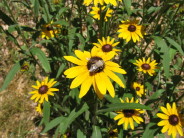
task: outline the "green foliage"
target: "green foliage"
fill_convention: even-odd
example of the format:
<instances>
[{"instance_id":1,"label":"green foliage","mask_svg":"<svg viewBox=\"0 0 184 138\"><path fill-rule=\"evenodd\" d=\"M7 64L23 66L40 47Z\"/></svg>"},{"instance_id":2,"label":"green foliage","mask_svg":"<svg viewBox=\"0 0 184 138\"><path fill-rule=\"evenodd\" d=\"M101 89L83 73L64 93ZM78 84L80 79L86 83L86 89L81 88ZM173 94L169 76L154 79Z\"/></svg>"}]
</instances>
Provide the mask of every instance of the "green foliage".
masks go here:
<instances>
[{"instance_id":1,"label":"green foliage","mask_svg":"<svg viewBox=\"0 0 184 138\"><path fill-rule=\"evenodd\" d=\"M156 124L160 121L155 114L158 112L159 107L169 103L175 102L178 104L182 102L184 95L182 92L183 87L184 49L183 21L184 19L182 10L184 6L183 0L172 0L155 2L154 0L149 1L141 0L126 0L118 1L117 7L110 4L104 4L108 7L100 14L100 21L91 14L93 3L89 6L85 6L82 0L74 0L70 1L62 0L41 0L19 1L12 1L9 3L5 0L3 0L0 6L0 18L4 25L9 26L6 30L4 26L0 26L0 33L6 36L7 42L11 41L15 46L19 59L12 68L7 75L0 90L5 90L11 82L16 74L20 72L23 62L28 62L30 67L28 71L32 75L31 79L36 80L45 77L53 78L58 82L53 86L60 90L48 97L49 102L44 102L42 109L42 119L40 124L44 127L42 133L52 133L54 137L64 137L69 134L72 137L82 138L93 137L91 138L111 137L111 130L118 129L112 134L119 138L128 137L141 137L145 138L150 137L161 136L161 128ZM109 36L119 43L115 48L120 50L111 61L119 65L119 67L125 70L127 74L118 73L120 70L112 69L116 76L106 75L110 78L116 78L116 83L111 79L109 79L115 89L115 96L111 97L108 90L102 99L98 98L93 87L97 85L93 78L93 85L84 97L79 98L81 86L71 89L72 80L77 76L75 70L68 79L65 75L65 70L75 66L66 60L65 56L75 56L75 50L87 51L90 52L96 42ZM123 114L127 112L130 114L136 111L135 109L142 109L146 112L140 115L145 122L138 124L134 121L135 130L132 130L128 125L128 130L124 130L124 125L117 125L117 121L113 119L120 111ZM127 43L126 38L129 32L136 38L134 31L139 28L133 24L133 28L125 28L123 33L126 37L122 38L119 31L122 21L132 20L134 19L141 19L138 24L143 27L139 30L143 36L139 41L134 42L131 38ZM138 60L144 58L158 63L152 75L139 71L137 66L133 64ZM14 14L14 11L10 9L10 4L19 4L24 7L28 13L17 13L30 16L30 24L26 22L23 25ZM138 82L144 86L142 97L138 96L137 92L139 88L133 88L133 82ZM127 98L139 99L139 103L130 102L121 103L121 99ZM107 17L107 21L104 20L105 13L109 8L113 10L112 17ZM117 82L122 82L125 86L125 88L120 87ZM89 73L91 77L94 73L99 73L99 68L95 72ZM102 11L103 6L99 4L100 11L98 13ZM91 60L87 58L80 57L81 60ZM85 67L89 70L89 61ZM89 80L77 80L83 83ZM101 68L108 68L106 65ZM101 88L106 87L106 83ZM40 88L35 91L41 91ZM142 70L144 65L141 65Z\"/></svg>"}]
</instances>

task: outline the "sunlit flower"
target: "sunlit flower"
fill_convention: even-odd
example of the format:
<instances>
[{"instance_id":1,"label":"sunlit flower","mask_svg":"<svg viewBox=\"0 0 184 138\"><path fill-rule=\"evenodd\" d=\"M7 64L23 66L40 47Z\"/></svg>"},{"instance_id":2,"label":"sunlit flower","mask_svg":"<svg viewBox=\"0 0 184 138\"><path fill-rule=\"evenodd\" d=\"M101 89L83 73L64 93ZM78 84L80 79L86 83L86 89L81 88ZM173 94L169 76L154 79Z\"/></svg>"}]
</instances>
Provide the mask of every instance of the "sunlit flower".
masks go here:
<instances>
[{"instance_id":1,"label":"sunlit flower","mask_svg":"<svg viewBox=\"0 0 184 138\"><path fill-rule=\"evenodd\" d=\"M120 51L120 50L113 48L119 44L119 42L114 43L114 40L116 39L112 38L112 40L109 36L105 39L103 36L101 41L99 38L98 41L100 43L93 43L94 46L98 47L99 51L106 53L111 52L109 51L114 51L115 52Z\"/></svg>"},{"instance_id":2,"label":"sunlit flower","mask_svg":"<svg viewBox=\"0 0 184 138\"><path fill-rule=\"evenodd\" d=\"M53 0L51 1L55 4L59 4L60 2L60 0Z\"/></svg>"},{"instance_id":3,"label":"sunlit flower","mask_svg":"<svg viewBox=\"0 0 184 138\"><path fill-rule=\"evenodd\" d=\"M116 112L119 114L116 116L115 116L114 120L120 120L118 121L118 125L119 125L123 124L124 126L124 130L127 130L129 125L130 125L130 127L133 131L134 129L134 122L138 123L136 124L141 124L139 123L143 122L143 120L140 116L140 114L144 113L144 111L140 109L125 109L121 111ZM122 103L138 103L138 100L137 100L134 102L134 98L133 97L130 101L127 97L126 100L127 101L125 101L121 99L121 101Z\"/></svg>"},{"instance_id":4,"label":"sunlit flower","mask_svg":"<svg viewBox=\"0 0 184 138\"><path fill-rule=\"evenodd\" d=\"M112 51L106 54L103 53L98 51L98 48L94 47L93 48L91 52L85 51L83 52L79 50L75 50L75 54L78 58L71 56L64 56L65 59L77 65L77 66L71 68L66 70L64 73L65 74L67 78L75 78L72 82L70 86L71 89L77 87L81 85L80 91L79 98L82 98L89 90L92 84L97 95L101 98L106 94L107 90L111 96L114 97L115 93L114 88L110 79L111 79L124 88L125 87L121 80L114 72L120 73L122 74L126 74L126 71L120 68L118 64L111 61L110 61L114 56L115 55L114 51Z\"/></svg>"},{"instance_id":5,"label":"sunlit flower","mask_svg":"<svg viewBox=\"0 0 184 138\"><path fill-rule=\"evenodd\" d=\"M96 6L99 4L103 5L104 4L104 0L84 0L83 5L88 6L92 3Z\"/></svg>"},{"instance_id":6,"label":"sunlit flower","mask_svg":"<svg viewBox=\"0 0 184 138\"><path fill-rule=\"evenodd\" d=\"M93 15L93 19L94 18L98 20L100 20L100 16L103 16L101 14L105 13L103 14L105 14L104 19L105 21L109 21L107 19L107 17L111 17L112 15L110 14L114 11L108 8L105 12L105 8L107 7L103 6L101 9L98 7L92 7L92 11L89 13Z\"/></svg>"},{"instance_id":7,"label":"sunlit flower","mask_svg":"<svg viewBox=\"0 0 184 138\"><path fill-rule=\"evenodd\" d=\"M172 104L172 108L171 106L168 102L166 105L166 108L162 106L159 108L161 109L163 113L157 113L157 116L163 120L161 121L156 125L161 126L163 127L161 131L162 133L166 133L164 132L168 131L168 135L172 135L173 138L175 138L178 132L181 136L183 136L182 123L183 121L180 114L179 113L176 107L176 104L174 103Z\"/></svg>"},{"instance_id":8,"label":"sunlit flower","mask_svg":"<svg viewBox=\"0 0 184 138\"><path fill-rule=\"evenodd\" d=\"M48 101L48 97L49 95L54 96L54 93L52 92L58 91L60 90L56 88L52 88L54 84L55 84L58 82L53 80L55 79L50 79L52 80L48 81L48 77L46 77L41 83L38 81L36 81L36 85L32 85L32 87L36 89L36 90L30 92L30 94L34 94L31 96L31 100L35 100L35 102L43 103L45 101L43 100Z\"/></svg>"},{"instance_id":9,"label":"sunlit flower","mask_svg":"<svg viewBox=\"0 0 184 138\"><path fill-rule=\"evenodd\" d=\"M28 62L24 62L21 67L21 71L23 71L24 72L29 70L29 63Z\"/></svg>"},{"instance_id":10,"label":"sunlit flower","mask_svg":"<svg viewBox=\"0 0 184 138\"><path fill-rule=\"evenodd\" d=\"M136 60L136 63L132 63L138 67L137 70L144 73L148 73L150 76L154 76L153 75L155 72L156 67L157 69L156 65L159 63L156 63L156 60L150 61L150 59L149 57L146 61L145 59L144 57L142 61L141 59Z\"/></svg>"},{"instance_id":11,"label":"sunlit flower","mask_svg":"<svg viewBox=\"0 0 184 138\"><path fill-rule=\"evenodd\" d=\"M142 85L136 82L133 83L133 88L136 92L136 94L140 97L142 97L142 95L145 95L144 85Z\"/></svg>"},{"instance_id":12,"label":"sunlit flower","mask_svg":"<svg viewBox=\"0 0 184 138\"><path fill-rule=\"evenodd\" d=\"M119 34L118 37L121 38L125 39L127 41L125 42L129 42L132 38L133 42L135 42L140 40L140 38L143 38L143 27L142 25L138 25L139 20L134 20L130 21L128 20L126 21L122 21L122 25L121 23L119 26L120 29L118 30Z\"/></svg>"},{"instance_id":13,"label":"sunlit flower","mask_svg":"<svg viewBox=\"0 0 184 138\"><path fill-rule=\"evenodd\" d=\"M89 0L84 0L83 5L89 6L92 2L96 7L98 4L99 4L103 5L105 1L106 4L112 4L113 6L117 6L117 0ZM118 0L119 1L123 2L122 1L122 0Z\"/></svg>"},{"instance_id":14,"label":"sunlit flower","mask_svg":"<svg viewBox=\"0 0 184 138\"><path fill-rule=\"evenodd\" d=\"M49 39L55 37L59 32L60 34L60 31L61 25L57 24L53 24L53 22L51 22L51 23L43 25L41 29L41 37L44 38Z\"/></svg>"},{"instance_id":15,"label":"sunlit flower","mask_svg":"<svg viewBox=\"0 0 184 138\"><path fill-rule=\"evenodd\" d=\"M39 103L36 108L36 111L40 114L42 114L42 107L40 106L43 106Z\"/></svg>"}]
</instances>

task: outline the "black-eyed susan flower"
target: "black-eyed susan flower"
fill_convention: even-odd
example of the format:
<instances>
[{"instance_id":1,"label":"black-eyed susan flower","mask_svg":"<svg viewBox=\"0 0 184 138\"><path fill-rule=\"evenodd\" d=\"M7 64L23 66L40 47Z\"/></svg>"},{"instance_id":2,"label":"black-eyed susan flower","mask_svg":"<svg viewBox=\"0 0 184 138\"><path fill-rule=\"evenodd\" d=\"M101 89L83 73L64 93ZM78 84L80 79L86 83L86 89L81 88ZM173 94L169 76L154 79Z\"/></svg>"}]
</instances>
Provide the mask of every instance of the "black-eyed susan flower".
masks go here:
<instances>
[{"instance_id":1,"label":"black-eyed susan flower","mask_svg":"<svg viewBox=\"0 0 184 138\"><path fill-rule=\"evenodd\" d=\"M151 76L153 76L154 72L155 74L155 70L157 67L155 66L159 63L156 63L156 60L150 61L150 58L147 59L147 61L144 57L143 60L139 59L135 61L137 62L134 63L132 63L138 67L137 70L144 73L147 73Z\"/></svg>"},{"instance_id":2,"label":"black-eyed susan flower","mask_svg":"<svg viewBox=\"0 0 184 138\"><path fill-rule=\"evenodd\" d=\"M107 17L111 17L113 15L111 15L113 11L114 10L112 10L108 8L107 9L106 11L105 11L106 7L107 6L103 6L101 9L98 7L92 7L92 11L89 13L93 15L93 19L94 18L98 20L100 20L101 13L106 12L105 13L104 20L107 21L108 21Z\"/></svg>"},{"instance_id":3,"label":"black-eyed susan flower","mask_svg":"<svg viewBox=\"0 0 184 138\"><path fill-rule=\"evenodd\" d=\"M106 54L103 53L98 51L98 48L94 47L91 51L91 53L87 51L83 52L79 50L75 50L75 54L78 58L71 56L64 56L65 59L77 65L77 66L68 69L63 73L65 74L67 78L75 78L72 82L70 86L71 89L77 87L81 85L79 96L79 98L82 98L89 90L92 84L97 95L101 98L106 94L107 90L111 96L114 97L115 93L114 88L110 79L114 80L119 85L124 88L125 86L121 80L114 72L120 73L122 74L126 74L126 71L120 68L118 64L111 61L110 61L114 56L115 55L114 51L112 51Z\"/></svg>"},{"instance_id":4,"label":"black-eyed susan flower","mask_svg":"<svg viewBox=\"0 0 184 138\"><path fill-rule=\"evenodd\" d=\"M112 40L109 36L106 38L102 37L102 40L98 39L98 42L100 43L93 43L93 45L97 47L99 50L100 51L106 53L113 51L116 52L120 51L120 50L113 48L119 44L119 42L114 42L115 40L113 37Z\"/></svg>"},{"instance_id":5,"label":"black-eyed susan flower","mask_svg":"<svg viewBox=\"0 0 184 138\"><path fill-rule=\"evenodd\" d=\"M36 111L40 114L42 114L42 106L41 108L42 104L39 103L36 107Z\"/></svg>"},{"instance_id":6,"label":"black-eyed susan flower","mask_svg":"<svg viewBox=\"0 0 184 138\"><path fill-rule=\"evenodd\" d=\"M122 25L121 23L119 26L120 29L118 30L119 34L118 37L121 38L125 39L127 43L128 42L132 39L134 43L135 42L140 40L140 38L143 38L143 34L144 34L143 30L143 26L142 25L138 25L139 20L130 20L132 21L126 20L128 21L122 21Z\"/></svg>"},{"instance_id":7,"label":"black-eyed susan flower","mask_svg":"<svg viewBox=\"0 0 184 138\"><path fill-rule=\"evenodd\" d=\"M60 34L60 31L61 25L57 24L53 24L53 22L46 24L42 26L41 31L41 37L44 38L49 39L55 37L59 32Z\"/></svg>"},{"instance_id":8,"label":"black-eyed susan flower","mask_svg":"<svg viewBox=\"0 0 184 138\"><path fill-rule=\"evenodd\" d=\"M88 6L92 3L96 6L99 4L103 5L104 4L104 0L84 0L83 5Z\"/></svg>"},{"instance_id":9,"label":"black-eyed susan flower","mask_svg":"<svg viewBox=\"0 0 184 138\"><path fill-rule=\"evenodd\" d=\"M136 94L140 97L142 97L142 95L145 95L144 85L142 85L136 82L133 83L133 88L136 92Z\"/></svg>"},{"instance_id":10,"label":"black-eyed susan flower","mask_svg":"<svg viewBox=\"0 0 184 138\"><path fill-rule=\"evenodd\" d=\"M157 113L157 116L163 120L161 121L156 125L161 126L163 127L161 131L162 133L166 133L164 132L168 131L168 135L172 135L173 138L175 138L178 132L182 137L183 135L182 125L183 121L180 114L179 113L175 103L172 104L172 108L171 106L168 102L166 105L166 108L162 106L159 108L161 109L163 113Z\"/></svg>"},{"instance_id":11,"label":"black-eyed susan flower","mask_svg":"<svg viewBox=\"0 0 184 138\"><path fill-rule=\"evenodd\" d=\"M116 112L119 114L116 116L115 116L114 120L119 120L118 123L118 125L122 125L123 123L124 127L124 130L127 130L129 125L130 125L130 127L133 131L134 129L134 122L138 123L136 124L141 124L139 123L143 122L143 120L140 116L140 114L144 113L144 111L140 109L125 109L121 111ZM122 103L138 103L138 100L137 100L134 102L134 98L133 97L130 101L127 97L126 100L127 101L125 101L121 99L121 101Z\"/></svg>"},{"instance_id":12,"label":"black-eyed susan flower","mask_svg":"<svg viewBox=\"0 0 184 138\"><path fill-rule=\"evenodd\" d=\"M44 101L48 101L48 97L49 95L54 96L54 93L52 92L58 91L60 90L56 88L52 88L55 83L56 85L57 81L56 81L53 79L52 79L49 81L47 76L41 83L38 81L36 81L36 85L32 85L33 88L37 90L35 90L30 92L30 94L34 94L31 96L31 100L35 100L35 102L43 103Z\"/></svg>"},{"instance_id":13,"label":"black-eyed susan flower","mask_svg":"<svg viewBox=\"0 0 184 138\"><path fill-rule=\"evenodd\" d=\"M24 62L21 67L21 71L24 72L29 70L29 63L28 62Z\"/></svg>"},{"instance_id":14,"label":"black-eyed susan flower","mask_svg":"<svg viewBox=\"0 0 184 138\"><path fill-rule=\"evenodd\" d=\"M117 0L104 0L105 3L108 4L112 4L113 6L117 6ZM122 2L122 0L118 0L118 1Z\"/></svg>"}]
</instances>

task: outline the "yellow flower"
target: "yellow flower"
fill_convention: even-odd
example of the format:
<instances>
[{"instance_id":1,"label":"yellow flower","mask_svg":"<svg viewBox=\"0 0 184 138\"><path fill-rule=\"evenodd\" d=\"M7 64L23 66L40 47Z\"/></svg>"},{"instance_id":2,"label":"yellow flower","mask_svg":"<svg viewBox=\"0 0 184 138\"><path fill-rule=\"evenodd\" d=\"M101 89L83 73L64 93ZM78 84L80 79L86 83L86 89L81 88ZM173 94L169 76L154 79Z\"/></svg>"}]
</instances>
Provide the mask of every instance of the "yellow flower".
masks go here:
<instances>
[{"instance_id":1,"label":"yellow flower","mask_svg":"<svg viewBox=\"0 0 184 138\"><path fill-rule=\"evenodd\" d=\"M134 121L139 124L142 122L143 122L143 120L140 116L140 113L141 115L144 111L140 109L125 109L121 111L116 112L119 114L116 116L115 116L114 120L119 120L118 123L118 125L124 124L124 130L127 130L129 125L130 125L131 129L134 130ZM122 104L123 103L134 103L134 99L133 97L130 101L127 97L125 102L121 99ZM138 103L138 100L136 100L135 103Z\"/></svg>"},{"instance_id":2,"label":"yellow flower","mask_svg":"<svg viewBox=\"0 0 184 138\"><path fill-rule=\"evenodd\" d=\"M109 138L118 138L118 130L116 129L112 129L114 130L109 130L108 134L109 132Z\"/></svg>"},{"instance_id":3,"label":"yellow flower","mask_svg":"<svg viewBox=\"0 0 184 138\"><path fill-rule=\"evenodd\" d=\"M98 52L98 48L94 47L93 48L91 52L85 51L83 52L79 50L75 50L75 54L78 58L71 56L64 56L65 59L77 65L77 66L71 68L66 70L64 73L65 74L67 78L75 78L72 82L70 86L71 89L75 88L81 85L80 94L79 93L79 98L81 98L86 95L92 84L97 95L101 98L106 94L107 90L111 96L114 97L115 93L114 88L110 79L114 80L119 85L124 88L125 87L121 80L114 72L120 73L122 74L126 74L126 71L120 68L118 64L111 61L110 60L114 57L115 53L113 51L106 54L102 52Z\"/></svg>"},{"instance_id":4,"label":"yellow flower","mask_svg":"<svg viewBox=\"0 0 184 138\"><path fill-rule=\"evenodd\" d=\"M59 4L60 2L60 0L53 0L51 1L55 4Z\"/></svg>"},{"instance_id":5,"label":"yellow flower","mask_svg":"<svg viewBox=\"0 0 184 138\"><path fill-rule=\"evenodd\" d=\"M148 73L150 76L154 76L153 75L155 72L156 67L157 69L156 65L159 63L156 63L156 60L150 61L150 57L149 59L148 57L147 62L144 57L142 61L141 59L136 60L136 63L132 63L138 67L138 69L137 70L144 73Z\"/></svg>"},{"instance_id":6,"label":"yellow flower","mask_svg":"<svg viewBox=\"0 0 184 138\"><path fill-rule=\"evenodd\" d=\"M39 103L36 108L36 111L41 114L42 114L42 108L40 103Z\"/></svg>"},{"instance_id":7,"label":"yellow flower","mask_svg":"<svg viewBox=\"0 0 184 138\"><path fill-rule=\"evenodd\" d=\"M23 71L24 72L29 70L29 63L28 62L24 62L21 67L21 71Z\"/></svg>"},{"instance_id":8,"label":"yellow flower","mask_svg":"<svg viewBox=\"0 0 184 138\"><path fill-rule=\"evenodd\" d=\"M104 4L104 0L84 0L83 5L88 6L92 3L94 3L95 7L96 6L99 4L103 5Z\"/></svg>"},{"instance_id":9,"label":"yellow flower","mask_svg":"<svg viewBox=\"0 0 184 138\"><path fill-rule=\"evenodd\" d=\"M99 14L103 14L103 13L105 10L106 6L104 6L100 9L99 7L92 7L92 11L89 13L93 15L93 19L94 18L98 20L100 20L100 16L103 16ZM105 21L109 21L107 19L107 17L111 17L112 15L110 14L114 11L108 8L106 12L104 17Z\"/></svg>"},{"instance_id":10,"label":"yellow flower","mask_svg":"<svg viewBox=\"0 0 184 138\"><path fill-rule=\"evenodd\" d=\"M103 1L107 4L112 4L113 6L117 6L117 4L116 0L105 0ZM122 2L122 0L117 0L120 1Z\"/></svg>"},{"instance_id":11,"label":"yellow flower","mask_svg":"<svg viewBox=\"0 0 184 138\"><path fill-rule=\"evenodd\" d=\"M130 21L128 20L126 21L122 21L122 24L120 25L119 26L120 29L118 30L119 34L118 37L121 38L125 39L127 43L128 42L129 42L132 38L133 42L139 41L141 36L142 39L143 37L142 33L143 35L144 31L143 33L143 27L142 25L138 25L139 20L134 20Z\"/></svg>"},{"instance_id":12,"label":"yellow flower","mask_svg":"<svg viewBox=\"0 0 184 138\"><path fill-rule=\"evenodd\" d=\"M30 92L30 94L34 94L31 96L31 100L35 100L35 102L43 103L45 99L45 101L48 101L48 95L54 96L54 92L53 94L54 91L58 91L60 90L56 88L52 88L54 84L55 84L58 82L53 80L55 79L50 79L52 80L48 81L48 77L46 77L41 83L38 81L36 81L36 84L38 85L33 85L31 86L37 90L35 90Z\"/></svg>"},{"instance_id":13,"label":"yellow flower","mask_svg":"<svg viewBox=\"0 0 184 138\"><path fill-rule=\"evenodd\" d=\"M117 0L89 0L84 0L83 5L89 6L92 2L96 7L98 4L99 4L103 5L105 1L106 4L112 4L113 6L117 6ZM119 1L123 2L122 1L122 0L118 0Z\"/></svg>"},{"instance_id":14,"label":"yellow flower","mask_svg":"<svg viewBox=\"0 0 184 138\"><path fill-rule=\"evenodd\" d=\"M166 133L164 132L168 131L168 135L172 135L173 138L175 138L177 133L179 133L182 137L183 135L182 125L181 125L183 121L180 114L179 114L175 103L172 104L172 108L171 106L168 102L166 105L166 108L162 106L159 108L161 109L163 113L157 113L157 116L163 120L161 121L156 125L160 126L164 126L163 127L161 131L162 133Z\"/></svg>"},{"instance_id":15,"label":"yellow flower","mask_svg":"<svg viewBox=\"0 0 184 138\"><path fill-rule=\"evenodd\" d=\"M51 23L43 25L41 31L41 37L44 38L49 39L55 37L59 32L60 34L60 30L59 30L61 27L61 25L57 24L53 24L53 22L51 22Z\"/></svg>"},{"instance_id":16,"label":"yellow flower","mask_svg":"<svg viewBox=\"0 0 184 138\"><path fill-rule=\"evenodd\" d=\"M143 92L145 92L144 87L144 85L142 85L136 82L133 83L133 88L136 92L136 93L139 97L143 97L141 96L146 94Z\"/></svg>"},{"instance_id":17,"label":"yellow flower","mask_svg":"<svg viewBox=\"0 0 184 138\"><path fill-rule=\"evenodd\" d=\"M117 52L118 51L122 51L120 50L113 48L119 44L119 42L114 43L114 39L115 41L114 37L112 40L108 35L106 39L103 37L102 40L98 39L98 42L100 43L93 43L94 46L98 47L98 48L100 52L104 52L105 54L112 51Z\"/></svg>"}]
</instances>

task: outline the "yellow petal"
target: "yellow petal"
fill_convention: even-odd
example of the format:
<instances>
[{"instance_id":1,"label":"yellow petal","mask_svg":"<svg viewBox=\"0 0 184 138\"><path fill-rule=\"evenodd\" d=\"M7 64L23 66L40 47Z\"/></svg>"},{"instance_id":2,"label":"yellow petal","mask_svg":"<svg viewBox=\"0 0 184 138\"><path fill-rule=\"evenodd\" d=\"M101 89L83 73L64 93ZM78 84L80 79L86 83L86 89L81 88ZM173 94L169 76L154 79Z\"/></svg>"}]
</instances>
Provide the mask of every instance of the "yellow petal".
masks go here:
<instances>
[{"instance_id":1,"label":"yellow petal","mask_svg":"<svg viewBox=\"0 0 184 138\"><path fill-rule=\"evenodd\" d=\"M86 70L87 72L87 67L85 66L77 66L70 68L65 71L64 74L68 76L65 77L70 78L74 78L79 75L85 72Z\"/></svg>"},{"instance_id":2,"label":"yellow petal","mask_svg":"<svg viewBox=\"0 0 184 138\"><path fill-rule=\"evenodd\" d=\"M163 126L168 125L168 120L164 120L160 121L157 125L159 126Z\"/></svg>"},{"instance_id":3,"label":"yellow petal","mask_svg":"<svg viewBox=\"0 0 184 138\"><path fill-rule=\"evenodd\" d=\"M161 106L160 108L162 111L164 113L169 116L170 115L168 111L165 107Z\"/></svg>"},{"instance_id":4,"label":"yellow petal","mask_svg":"<svg viewBox=\"0 0 184 138\"><path fill-rule=\"evenodd\" d=\"M84 74L81 74L75 78L72 82L70 87L71 89L74 88L79 87L77 86L81 85L82 82L86 80L85 79L89 76L89 72L85 72Z\"/></svg>"},{"instance_id":5,"label":"yellow petal","mask_svg":"<svg viewBox=\"0 0 184 138\"><path fill-rule=\"evenodd\" d=\"M121 73L122 74L126 74L126 71L123 69L116 67L106 66L106 68L114 72Z\"/></svg>"},{"instance_id":6,"label":"yellow petal","mask_svg":"<svg viewBox=\"0 0 184 138\"><path fill-rule=\"evenodd\" d=\"M93 79L90 75L81 85L80 93L79 94L79 98L82 98L85 94L86 96L86 94L90 88L92 84L92 79Z\"/></svg>"},{"instance_id":7,"label":"yellow petal","mask_svg":"<svg viewBox=\"0 0 184 138\"><path fill-rule=\"evenodd\" d=\"M161 113L157 113L157 116L162 119L169 119L169 116Z\"/></svg>"},{"instance_id":8,"label":"yellow petal","mask_svg":"<svg viewBox=\"0 0 184 138\"><path fill-rule=\"evenodd\" d=\"M98 88L101 94L104 95L106 94L106 84L104 80L102 80L103 74L101 78L101 73L97 73L96 75L95 73L95 81Z\"/></svg>"},{"instance_id":9,"label":"yellow petal","mask_svg":"<svg viewBox=\"0 0 184 138\"><path fill-rule=\"evenodd\" d=\"M75 64L80 65L87 65L87 62L80 60L75 57L71 56L64 56L65 59Z\"/></svg>"},{"instance_id":10,"label":"yellow petal","mask_svg":"<svg viewBox=\"0 0 184 138\"><path fill-rule=\"evenodd\" d=\"M161 131L163 133L164 133L169 129L169 125L164 125Z\"/></svg>"}]
</instances>

